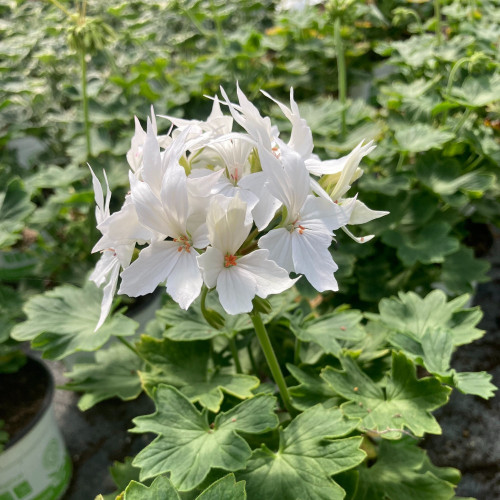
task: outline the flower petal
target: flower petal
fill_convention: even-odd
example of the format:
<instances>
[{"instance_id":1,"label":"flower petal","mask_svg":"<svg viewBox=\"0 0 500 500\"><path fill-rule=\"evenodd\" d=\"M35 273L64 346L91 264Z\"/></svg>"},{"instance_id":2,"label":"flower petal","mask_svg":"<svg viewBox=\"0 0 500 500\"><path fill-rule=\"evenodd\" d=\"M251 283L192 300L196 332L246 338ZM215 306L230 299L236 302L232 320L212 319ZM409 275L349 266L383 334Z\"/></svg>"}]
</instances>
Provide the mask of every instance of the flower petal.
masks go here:
<instances>
[{"instance_id":1,"label":"flower petal","mask_svg":"<svg viewBox=\"0 0 500 500\"><path fill-rule=\"evenodd\" d=\"M269 258L290 273L295 270L292 255L292 234L286 228L278 228L272 230L268 233L260 238L258 242L259 247L269 251Z\"/></svg>"},{"instance_id":2,"label":"flower petal","mask_svg":"<svg viewBox=\"0 0 500 500\"><path fill-rule=\"evenodd\" d=\"M217 279L217 288L220 303L227 313L233 315L251 312L253 308L252 300L256 294L257 290L257 285L252 274L236 265L231 267L222 269Z\"/></svg>"},{"instance_id":3,"label":"flower petal","mask_svg":"<svg viewBox=\"0 0 500 500\"><path fill-rule=\"evenodd\" d=\"M126 269L121 273L122 281L121 286L118 293L135 297L153 292L160 283L166 280L169 275L178 262L181 252L178 251L179 244L171 241L161 241L153 244L141 251L137 260L135 261Z\"/></svg>"},{"instance_id":4,"label":"flower petal","mask_svg":"<svg viewBox=\"0 0 500 500\"><path fill-rule=\"evenodd\" d=\"M305 275L307 279L316 290L320 292L327 290L338 291L338 284L333 274L338 268L324 242L322 235L318 235L310 231L304 231L302 235L296 230L292 235L292 247L295 272Z\"/></svg>"},{"instance_id":5,"label":"flower petal","mask_svg":"<svg viewBox=\"0 0 500 500\"><path fill-rule=\"evenodd\" d=\"M222 252L216 248L208 247L204 254L197 257L198 264L200 268L205 284L210 288L214 288L217 283L217 277L224 267L224 256Z\"/></svg>"},{"instance_id":6,"label":"flower petal","mask_svg":"<svg viewBox=\"0 0 500 500\"><path fill-rule=\"evenodd\" d=\"M190 252L185 251L181 251L179 258L175 266L172 270L167 279L167 284L166 288L167 292L179 305L183 309L187 309L200 293L203 282L201 272L198 266L197 258L198 254L195 250L191 248Z\"/></svg>"},{"instance_id":7,"label":"flower petal","mask_svg":"<svg viewBox=\"0 0 500 500\"><path fill-rule=\"evenodd\" d=\"M268 250L262 249L253 252L238 259L236 266L249 272L253 275L257 286L256 294L265 299L268 295L280 293L289 288L298 280L293 280L289 278L288 271L277 265L273 260L269 260L269 254Z\"/></svg>"}]
</instances>

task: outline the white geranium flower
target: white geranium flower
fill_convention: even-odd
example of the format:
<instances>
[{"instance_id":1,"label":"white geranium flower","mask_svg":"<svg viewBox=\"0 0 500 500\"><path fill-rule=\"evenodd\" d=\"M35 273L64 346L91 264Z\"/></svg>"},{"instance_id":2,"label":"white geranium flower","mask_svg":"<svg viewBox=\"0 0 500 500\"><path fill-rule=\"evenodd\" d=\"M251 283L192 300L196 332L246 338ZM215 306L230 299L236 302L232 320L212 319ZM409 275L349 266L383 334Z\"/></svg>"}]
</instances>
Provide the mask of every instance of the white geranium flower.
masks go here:
<instances>
[{"instance_id":1,"label":"white geranium flower","mask_svg":"<svg viewBox=\"0 0 500 500\"><path fill-rule=\"evenodd\" d=\"M309 174L302 159L294 152L285 147L281 152L280 159L264 150L259 151L263 169L270 179L270 189L274 196L282 202L286 210L280 227L272 230L259 240L259 247L269 250L270 258L289 271L304 274L310 283L319 291L338 290L338 286L333 274L338 268L328 249L331 243L333 235L332 231L346 224L349 215L340 207L328 199L316 197L310 193L310 185Z\"/></svg>"},{"instance_id":2,"label":"white geranium flower","mask_svg":"<svg viewBox=\"0 0 500 500\"><path fill-rule=\"evenodd\" d=\"M102 250L102 255L89 279L99 287L103 286L103 297L101 303L101 313L97 324L94 331L97 331L102 325L110 312L114 295L115 295L120 269L129 266L135 244L135 241L127 241L116 244L110 240L111 245ZM91 172L96 203L96 219L98 223L98 228L109 220L110 216L109 206L111 194L106 174L104 173L107 188L106 199L104 199L102 187L98 179L95 175L91 167L89 166Z\"/></svg>"},{"instance_id":3,"label":"white geranium flower","mask_svg":"<svg viewBox=\"0 0 500 500\"><path fill-rule=\"evenodd\" d=\"M287 272L270 259L268 250L257 250L239 257L237 253L249 234L252 224L247 221L247 206L239 197L227 198L218 194L212 201L207 218L210 246L203 255L198 257L198 262L206 285L210 288L217 288L221 305L230 314L235 314L251 312L253 308L252 300L256 295L265 299L268 295L279 293L291 287L295 281L290 279Z\"/></svg>"},{"instance_id":4,"label":"white geranium flower","mask_svg":"<svg viewBox=\"0 0 500 500\"><path fill-rule=\"evenodd\" d=\"M156 240L140 252L139 257L121 274L122 282L119 293L131 296L138 296L150 293L162 282L166 281L167 293L186 310L201 292L202 280L196 258L198 254L194 247L203 247L206 241L206 235L197 231L198 227L192 227L189 232L189 203L187 179L184 169L175 162L167 166L162 183L160 198L156 197L146 182L131 179L132 183L132 198L136 206L139 219L143 224L169 240L165 241Z\"/></svg>"}]
</instances>

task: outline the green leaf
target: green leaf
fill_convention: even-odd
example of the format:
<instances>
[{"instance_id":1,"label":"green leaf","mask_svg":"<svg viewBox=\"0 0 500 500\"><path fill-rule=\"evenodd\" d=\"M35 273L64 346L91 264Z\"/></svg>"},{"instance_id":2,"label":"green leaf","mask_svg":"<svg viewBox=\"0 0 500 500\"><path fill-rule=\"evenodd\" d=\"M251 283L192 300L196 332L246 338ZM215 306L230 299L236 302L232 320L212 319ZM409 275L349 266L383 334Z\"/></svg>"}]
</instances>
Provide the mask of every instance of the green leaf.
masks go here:
<instances>
[{"instance_id":1,"label":"green leaf","mask_svg":"<svg viewBox=\"0 0 500 500\"><path fill-rule=\"evenodd\" d=\"M26 184L27 189L31 191L38 188L46 188L53 189L57 187L65 187L88 176L88 169L81 168L76 164L65 166L64 168L52 165L41 170L27 179Z\"/></svg>"},{"instance_id":2,"label":"green leaf","mask_svg":"<svg viewBox=\"0 0 500 500\"><path fill-rule=\"evenodd\" d=\"M124 492L123 500L182 500L180 496L170 480L164 476L160 476L155 479L149 488L148 487L134 480L130 482ZM244 482L235 482L234 474L231 473L213 483L198 496L197 495L196 500L246 500L245 486Z\"/></svg>"},{"instance_id":3,"label":"green leaf","mask_svg":"<svg viewBox=\"0 0 500 500\"><path fill-rule=\"evenodd\" d=\"M291 326L293 333L301 340L307 342L314 342L321 346L326 353L331 353L338 356L342 351L343 345L347 342L354 342L362 340L366 334L360 323L363 317L359 311L349 310L348 311L336 312L308 321L297 327L292 322Z\"/></svg>"},{"instance_id":4,"label":"green leaf","mask_svg":"<svg viewBox=\"0 0 500 500\"><path fill-rule=\"evenodd\" d=\"M245 483L241 481L236 483L234 474L228 474L228 475L220 479L212 484L197 497L196 500L246 500Z\"/></svg>"},{"instance_id":5,"label":"green leaf","mask_svg":"<svg viewBox=\"0 0 500 500\"><path fill-rule=\"evenodd\" d=\"M440 263L444 261L446 256L458 250L459 246L459 241L455 238L448 235L452 229L450 225L444 222L433 222L424 226L418 233L410 235L400 231L392 230L387 231L382 234L382 238L383 242L390 246L397 248L397 255L407 267L411 266L417 262L425 264Z\"/></svg>"},{"instance_id":6,"label":"green leaf","mask_svg":"<svg viewBox=\"0 0 500 500\"><path fill-rule=\"evenodd\" d=\"M12 179L7 185L6 190L0 193L0 248L14 244L20 237L17 233L23 229L24 225L24 221L31 213L35 207L30 201L28 193L25 191L23 183L20 179Z\"/></svg>"},{"instance_id":7,"label":"green leaf","mask_svg":"<svg viewBox=\"0 0 500 500\"><path fill-rule=\"evenodd\" d=\"M280 446L276 453L270 450L264 445L259 449L254 451L245 471L238 474L239 478L246 480L247 493L250 498L272 500L342 500L346 493L330 476L352 468L364 460L365 454L359 448L362 438L356 437L341 439L334 439L349 433L357 426L357 422L347 420L338 408L327 409L320 405L316 405L296 417L280 435Z\"/></svg>"},{"instance_id":8,"label":"green leaf","mask_svg":"<svg viewBox=\"0 0 500 500\"><path fill-rule=\"evenodd\" d=\"M484 331L474 328L483 315L479 307L468 309L461 309L470 296L464 295L448 302L445 294L440 290L434 290L423 298L412 292L404 293L400 292L398 298L394 297L382 299L379 305L380 318L389 328L402 333L408 333L416 339L421 339L427 330L435 330L442 327L450 331L455 346L469 343L483 335Z\"/></svg>"},{"instance_id":9,"label":"green leaf","mask_svg":"<svg viewBox=\"0 0 500 500\"><path fill-rule=\"evenodd\" d=\"M132 463L132 457L126 457L123 463L116 461L113 464L109 469L113 481L117 487L119 492L124 491L132 480L139 481L140 469L133 466Z\"/></svg>"},{"instance_id":10,"label":"green leaf","mask_svg":"<svg viewBox=\"0 0 500 500\"><path fill-rule=\"evenodd\" d=\"M424 451L418 447L416 442L410 439L404 439L397 441L381 440L376 462L369 467L364 464L359 467L359 475L358 488L353 500L451 500L454 496L454 485L458 482L460 475L458 471L450 468L444 469L433 466Z\"/></svg>"},{"instance_id":11,"label":"green leaf","mask_svg":"<svg viewBox=\"0 0 500 500\"><path fill-rule=\"evenodd\" d=\"M428 124L422 123L405 124L398 122L394 127L394 135L401 151L416 153L429 150L435 148L439 148L444 144L454 138L455 134L449 131L437 129Z\"/></svg>"},{"instance_id":12,"label":"green leaf","mask_svg":"<svg viewBox=\"0 0 500 500\"><path fill-rule=\"evenodd\" d=\"M141 380L148 391L161 383L175 386L192 402L198 402L203 406L214 412L218 411L223 398L223 392L230 394L241 399L252 397L252 392L259 384L258 378L242 374L236 374L217 368L209 370L210 354L210 347L207 341L175 342L168 339L158 340L151 337L143 336L137 347L143 358L150 363L151 371L140 372Z\"/></svg>"},{"instance_id":13,"label":"green leaf","mask_svg":"<svg viewBox=\"0 0 500 500\"><path fill-rule=\"evenodd\" d=\"M251 454L251 450L246 441L236 433L241 432L257 434L269 431L278 425L278 420L273 411L277 400L270 395L258 395L239 404L227 412L219 414L215 419L213 426L209 425L206 412L200 413L189 400L173 387L161 385L152 393L157 411L151 415L137 417L133 421L136 426L131 432L152 432L158 434L157 438L137 455L133 463L141 469L141 480L169 472L171 481L179 491L191 490L202 482L213 467L229 471L239 470L244 467Z\"/></svg>"},{"instance_id":14,"label":"green leaf","mask_svg":"<svg viewBox=\"0 0 500 500\"><path fill-rule=\"evenodd\" d=\"M426 157L417 162L416 172L418 179L436 193L446 196L453 195L459 191L466 192L472 192L480 196L495 183L495 176L491 174L474 171L461 175L461 167L458 162L448 161L437 161L432 157Z\"/></svg>"},{"instance_id":15,"label":"green leaf","mask_svg":"<svg viewBox=\"0 0 500 500\"><path fill-rule=\"evenodd\" d=\"M295 408L304 411L313 406L319 403L323 403L329 407L338 405L342 400L322 378L311 369L301 369L291 364L286 364L287 368L295 379L300 382L300 385L291 387L289 389L290 396L292 397L292 403Z\"/></svg>"},{"instance_id":16,"label":"green leaf","mask_svg":"<svg viewBox=\"0 0 500 500\"><path fill-rule=\"evenodd\" d=\"M445 375L449 372L451 358L454 346L453 343L453 337L447 328L428 328L421 339L421 343L423 351L424 364L429 372L435 374Z\"/></svg>"},{"instance_id":17,"label":"green leaf","mask_svg":"<svg viewBox=\"0 0 500 500\"><path fill-rule=\"evenodd\" d=\"M321 375L331 386L333 390L350 401L341 406L342 410L350 417L362 419L360 428L379 432L384 437L390 439L398 439L402 433L398 430L408 429L417 436L423 436L425 432L436 434L441 434L440 426L430 412L446 403L451 389L442 386L440 382L434 378L417 379L414 364L403 354L398 354L393 352L391 373L384 385L384 390L373 382L359 367L351 358L340 358L344 371L339 371L327 366Z\"/></svg>"},{"instance_id":18,"label":"green leaf","mask_svg":"<svg viewBox=\"0 0 500 500\"><path fill-rule=\"evenodd\" d=\"M120 344L115 344L107 349L101 349L95 353L95 362L91 363L73 365L72 371L64 374L72 380L63 387L67 389L84 393L78 403L79 410L85 411L101 401L115 396L125 401L134 399L140 394L142 389L140 380L137 372L145 365L140 358L126 347Z\"/></svg>"},{"instance_id":19,"label":"green leaf","mask_svg":"<svg viewBox=\"0 0 500 500\"><path fill-rule=\"evenodd\" d=\"M455 293L471 293L474 291L473 284L490 280L486 274L491 267L488 261L474 258L474 251L470 248L461 245L458 251L452 254L448 255L442 266L441 280L442 280L447 289L451 290Z\"/></svg>"},{"instance_id":20,"label":"green leaf","mask_svg":"<svg viewBox=\"0 0 500 500\"><path fill-rule=\"evenodd\" d=\"M180 500L180 497L169 479L165 477L157 477L149 487L135 481L131 481L130 483L124 491L123 500Z\"/></svg>"},{"instance_id":21,"label":"green leaf","mask_svg":"<svg viewBox=\"0 0 500 500\"><path fill-rule=\"evenodd\" d=\"M54 359L61 359L77 351L92 351L98 349L107 342L111 335L120 336L128 336L133 334L138 326L136 322L120 314L110 317L98 330L94 331L100 315L102 291L89 281L83 289L70 285L65 285L31 298L25 305L23 309L29 319L15 326L11 334L14 339L21 341L31 340L33 347L42 351L45 358Z\"/></svg>"},{"instance_id":22,"label":"green leaf","mask_svg":"<svg viewBox=\"0 0 500 500\"><path fill-rule=\"evenodd\" d=\"M492 375L485 372L462 372L462 373L453 373L453 379L455 387L460 391L466 394L470 394L479 396L485 399L488 399L494 396L494 391L496 391L497 387L491 383Z\"/></svg>"},{"instance_id":23,"label":"green leaf","mask_svg":"<svg viewBox=\"0 0 500 500\"><path fill-rule=\"evenodd\" d=\"M470 76L466 77L461 87L452 87L449 98L465 106L474 107L482 107L499 100L500 92L500 74L482 75L478 77Z\"/></svg>"}]
</instances>

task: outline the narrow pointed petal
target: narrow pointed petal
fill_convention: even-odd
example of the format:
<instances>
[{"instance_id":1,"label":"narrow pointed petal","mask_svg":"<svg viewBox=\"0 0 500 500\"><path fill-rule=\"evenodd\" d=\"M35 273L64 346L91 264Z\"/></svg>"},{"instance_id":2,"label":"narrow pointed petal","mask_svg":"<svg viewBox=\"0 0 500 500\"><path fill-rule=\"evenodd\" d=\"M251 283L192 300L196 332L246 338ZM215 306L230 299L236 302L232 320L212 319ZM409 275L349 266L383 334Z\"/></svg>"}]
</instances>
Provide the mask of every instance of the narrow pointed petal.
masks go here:
<instances>
[{"instance_id":1,"label":"narrow pointed petal","mask_svg":"<svg viewBox=\"0 0 500 500\"><path fill-rule=\"evenodd\" d=\"M379 211L373 210L369 208L362 202L358 200L354 199L354 206L349 219L348 224L362 224L389 214L389 212L385 211ZM344 204L352 199L347 200L342 200L341 206L345 205Z\"/></svg>"},{"instance_id":2,"label":"narrow pointed petal","mask_svg":"<svg viewBox=\"0 0 500 500\"><path fill-rule=\"evenodd\" d=\"M362 244L367 242L374 238L375 235L368 235L360 237L357 237L350 232L344 225L341 229L352 239L358 243Z\"/></svg>"},{"instance_id":3,"label":"narrow pointed petal","mask_svg":"<svg viewBox=\"0 0 500 500\"><path fill-rule=\"evenodd\" d=\"M159 199L154 193L147 182L141 182L130 175L131 185L131 197L136 209L137 216L140 223L144 226L156 232L166 236L177 236L172 228L167 225L164 212L163 207Z\"/></svg>"},{"instance_id":4,"label":"narrow pointed petal","mask_svg":"<svg viewBox=\"0 0 500 500\"><path fill-rule=\"evenodd\" d=\"M151 190L158 196L159 195L162 177L162 173L160 149L158 141L152 125L150 119L148 118L146 139L143 148L143 171L142 175L145 182L149 185Z\"/></svg>"},{"instance_id":5,"label":"narrow pointed petal","mask_svg":"<svg viewBox=\"0 0 500 500\"><path fill-rule=\"evenodd\" d=\"M169 241L162 241L149 246L141 251L137 260L135 261L126 269L121 273L122 281L121 286L118 293L128 295L134 297L144 295L153 292L160 283L166 280L179 259L181 252L178 251L179 246L177 243Z\"/></svg>"},{"instance_id":6,"label":"narrow pointed petal","mask_svg":"<svg viewBox=\"0 0 500 500\"><path fill-rule=\"evenodd\" d=\"M313 287L320 292L328 290L338 291L338 283L334 277L334 273L338 268L331 255L326 245L311 232L305 231L302 235L295 231L292 236L292 246L294 266L297 273L304 274Z\"/></svg>"},{"instance_id":7,"label":"narrow pointed petal","mask_svg":"<svg viewBox=\"0 0 500 500\"><path fill-rule=\"evenodd\" d=\"M117 259L109 277L109 281L103 289L103 297L101 303L101 311L100 315L99 320L95 328L94 332L98 330L102 325L105 321L110 312L113 300L116 290L120 269L120 265Z\"/></svg>"},{"instance_id":8,"label":"narrow pointed petal","mask_svg":"<svg viewBox=\"0 0 500 500\"><path fill-rule=\"evenodd\" d=\"M198 266L197 258L198 254L193 248L189 252L181 251L180 255L175 267L169 275L167 279L167 293L178 303L181 308L186 310L197 297L199 296L203 282L201 272Z\"/></svg>"},{"instance_id":9,"label":"narrow pointed petal","mask_svg":"<svg viewBox=\"0 0 500 500\"><path fill-rule=\"evenodd\" d=\"M88 280L93 281L99 288L107 279L107 277L118 261L115 256L113 251L108 250L104 251L91 274Z\"/></svg>"}]
</instances>

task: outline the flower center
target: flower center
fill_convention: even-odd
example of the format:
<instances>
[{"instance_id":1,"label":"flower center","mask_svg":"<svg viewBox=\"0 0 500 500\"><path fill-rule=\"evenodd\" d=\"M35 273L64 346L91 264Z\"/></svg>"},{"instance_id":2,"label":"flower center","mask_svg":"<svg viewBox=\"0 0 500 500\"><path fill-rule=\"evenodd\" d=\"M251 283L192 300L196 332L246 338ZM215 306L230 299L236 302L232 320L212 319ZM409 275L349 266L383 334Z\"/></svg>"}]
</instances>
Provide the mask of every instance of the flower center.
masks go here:
<instances>
[{"instance_id":1,"label":"flower center","mask_svg":"<svg viewBox=\"0 0 500 500\"><path fill-rule=\"evenodd\" d=\"M232 266L236 266L237 265L236 258L237 260L236 256L227 254L224 257L224 265L227 269L228 268Z\"/></svg>"},{"instance_id":2,"label":"flower center","mask_svg":"<svg viewBox=\"0 0 500 500\"><path fill-rule=\"evenodd\" d=\"M178 238L174 238L173 241L181 244L178 247L177 251L180 252L184 250L188 253L190 253L191 244L188 237L183 235Z\"/></svg>"}]
</instances>

